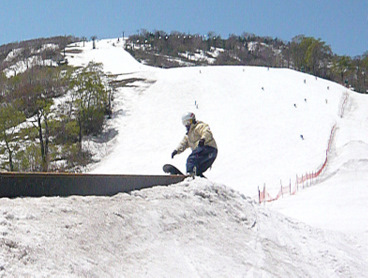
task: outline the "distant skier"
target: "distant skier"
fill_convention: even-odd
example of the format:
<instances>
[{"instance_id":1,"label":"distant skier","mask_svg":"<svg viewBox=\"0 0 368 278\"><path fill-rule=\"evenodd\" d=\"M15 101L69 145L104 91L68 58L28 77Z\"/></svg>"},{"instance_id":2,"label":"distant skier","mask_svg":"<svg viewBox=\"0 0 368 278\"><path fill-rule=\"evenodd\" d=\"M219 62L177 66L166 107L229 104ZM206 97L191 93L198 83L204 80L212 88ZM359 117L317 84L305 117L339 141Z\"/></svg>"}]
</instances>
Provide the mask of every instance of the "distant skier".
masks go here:
<instances>
[{"instance_id":1,"label":"distant skier","mask_svg":"<svg viewBox=\"0 0 368 278\"><path fill-rule=\"evenodd\" d=\"M191 175L202 176L203 178L203 173L209 168L211 167L217 156L218 151L216 142L209 127L205 122L197 121L194 113L188 112L182 116L182 123L187 128L187 132L177 148L172 152L172 159L177 154L184 152L189 146L192 150L192 152L187 159L186 168L187 173Z\"/></svg>"}]
</instances>

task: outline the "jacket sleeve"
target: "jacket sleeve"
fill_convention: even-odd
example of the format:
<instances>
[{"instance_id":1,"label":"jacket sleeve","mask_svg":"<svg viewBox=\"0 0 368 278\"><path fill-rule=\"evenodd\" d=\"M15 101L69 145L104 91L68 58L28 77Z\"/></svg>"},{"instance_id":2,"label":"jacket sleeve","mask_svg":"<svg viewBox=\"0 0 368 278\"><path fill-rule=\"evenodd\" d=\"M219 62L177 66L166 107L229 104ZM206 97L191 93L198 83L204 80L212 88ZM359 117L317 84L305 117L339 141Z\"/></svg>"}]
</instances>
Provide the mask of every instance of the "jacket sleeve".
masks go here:
<instances>
[{"instance_id":1,"label":"jacket sleeve","mask_svg":"<svg viewBox=\"0 0 368 278\"><path fill-rule=\"evenodd\" d=\"M179 154L183 152L189 147L188 137L186 134L176 149L178 153Z\"/></svg>"}]
</instances>

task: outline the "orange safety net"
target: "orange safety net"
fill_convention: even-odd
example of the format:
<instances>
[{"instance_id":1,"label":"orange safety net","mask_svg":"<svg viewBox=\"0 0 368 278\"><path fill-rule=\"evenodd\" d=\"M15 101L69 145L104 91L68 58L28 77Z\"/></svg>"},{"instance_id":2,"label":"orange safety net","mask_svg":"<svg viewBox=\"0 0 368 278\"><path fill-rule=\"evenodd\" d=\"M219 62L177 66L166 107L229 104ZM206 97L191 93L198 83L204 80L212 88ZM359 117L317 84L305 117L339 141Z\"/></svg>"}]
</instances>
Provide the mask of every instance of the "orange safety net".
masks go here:
<instances>
[{"instance_id":1,"label":"orange safety net","mask_svg":"<svg viewBox=\"0 0 368 278\"><path fill-rule=\"evenodd\" d=\"M259 194L259 203L267 202L271 202L277 200L285 194L294 195L295 195L298 190L300 184L304 188L305 183L314 179L318 177L323 171L327 165L328 159L328 154L330 151L332 142L336 128L336 123L332 128L331 130L327 148L326 151L326 155L325 160L321 167L315 172L305 174L300 177L296 176L295 184L293 190L291 186L291 180L289 186L282 186L282 184L278 193L275 197L272 197L266 190L266 186L264 185L263 189L261 192L258 188ZM344 103L345 105L345 100Z\"/></svg>"}]
</instances>

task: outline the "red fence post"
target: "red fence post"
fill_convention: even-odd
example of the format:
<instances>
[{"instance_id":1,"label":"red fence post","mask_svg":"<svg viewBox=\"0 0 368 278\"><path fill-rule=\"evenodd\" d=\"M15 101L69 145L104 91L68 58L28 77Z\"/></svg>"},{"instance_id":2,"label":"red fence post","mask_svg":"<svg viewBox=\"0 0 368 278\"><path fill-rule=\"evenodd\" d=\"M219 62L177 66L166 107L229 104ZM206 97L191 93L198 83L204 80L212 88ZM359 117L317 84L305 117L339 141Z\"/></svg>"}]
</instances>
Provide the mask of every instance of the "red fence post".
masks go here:
<instances>
[{"instance_id":1,"label":"red fence post","mask_svg":"<svg viewBox=\"0 0 368 278\"><path fill-rule=\"evenodd\" d=\"M281 195L283 198L283 192L282 181L280 178L280 185Z\"/></svg>"},{"instance_id":2,"label":"red fence post","mask_svg":"<svg viewBox=\"0 0 368 278\"><path fill-rule=\"evenodd\" d=\"M298 179L298 175L296 175L296 182L295 180L296 184L296 189L298 192L298 186L299 182Z\"/></svg>"},{"instance_id":3,"label":"red fence post","mask_svg":"<svg viewBox=\"0 0 368 278\"><path fill-rule=\"evenodd\" d=\"M290 196L292 192L291 189L291 178L289 181L289 194Z\"/></svg>"}]
</instances>

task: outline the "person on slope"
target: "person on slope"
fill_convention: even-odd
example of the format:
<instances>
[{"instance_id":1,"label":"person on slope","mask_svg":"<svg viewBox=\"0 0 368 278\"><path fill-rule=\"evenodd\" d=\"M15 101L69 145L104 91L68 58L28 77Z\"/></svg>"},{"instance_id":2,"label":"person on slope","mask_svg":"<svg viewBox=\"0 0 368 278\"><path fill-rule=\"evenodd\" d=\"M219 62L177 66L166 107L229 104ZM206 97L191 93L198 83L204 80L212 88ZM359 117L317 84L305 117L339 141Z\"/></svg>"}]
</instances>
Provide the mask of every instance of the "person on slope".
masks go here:
<instances>
[{"instance_id":1,"label":"person on slope","mask_svg":"<svg viewBox=\"0 0 368 278\"><path fill-rule=\"evenodd\" d=\"M192 152L187 159L186 168L187 173L191 175L202 176L203 178L203 173L209 168L211 167L217 156L218 151L216 142L209 127L205 122L197 121L194 113L188 112L182 116L182 123L186 128L187 132L177 148L172 152L172 159L174 156L183 152L190 147L192 150Z\"/></svg>"}]
</instances>

